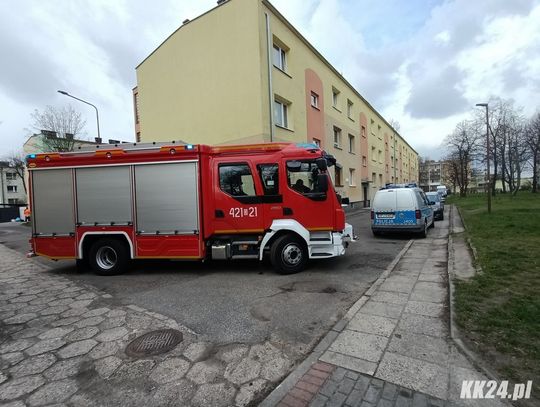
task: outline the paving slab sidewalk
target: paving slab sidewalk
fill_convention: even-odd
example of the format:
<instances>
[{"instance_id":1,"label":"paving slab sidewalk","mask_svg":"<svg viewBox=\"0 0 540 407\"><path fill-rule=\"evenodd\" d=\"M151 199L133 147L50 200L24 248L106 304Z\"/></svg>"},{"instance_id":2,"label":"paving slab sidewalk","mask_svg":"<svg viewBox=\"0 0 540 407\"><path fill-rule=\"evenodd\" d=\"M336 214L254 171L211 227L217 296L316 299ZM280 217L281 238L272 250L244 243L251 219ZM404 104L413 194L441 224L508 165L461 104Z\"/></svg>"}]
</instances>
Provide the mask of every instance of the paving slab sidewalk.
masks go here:
<instances>
[{"instance_id":1,"label":"paving slab sidewalk","mask_svg":"<svg viewBox=\"0 0 540 407\"><path fill-rule=\"evenodd\" d=\"M262 402L262 407L337 406L387 407L396 406L499 406L508 405L496 399L488 400L460 399L462 380L487 380L458 349L450 337L449 326L448 271L448 248L449 224L447 215L446 220L436 223L436 228L429 230L428 239L413 239L398 257L399 261L392 264L374 285L351 309L344 320L337 324L310 357Z\"/></svg>"},{"instance_id":2,"label":"paving slab sidewalk","mask_svg":"<svg viewBox=\"0 0 540 407\"><path fill-rule=\"evenodd\" d=\"M78 285L38 264L25 258L18 253L0 244L0 405L7 407L41 406L45 405L64 406L236 406L255 405L264 394L282 380L295 363L285 344L270 340L259 344L239 344L219 345L207 342L188 328L165 316L134 305L117 303L112 296L89 287ZM183 335L183 341L170 352L160 355L135 359L128 357L125 352L126 345L141 334L154 330L169 328L179 330Z\"/></svg>"}]
</instances>

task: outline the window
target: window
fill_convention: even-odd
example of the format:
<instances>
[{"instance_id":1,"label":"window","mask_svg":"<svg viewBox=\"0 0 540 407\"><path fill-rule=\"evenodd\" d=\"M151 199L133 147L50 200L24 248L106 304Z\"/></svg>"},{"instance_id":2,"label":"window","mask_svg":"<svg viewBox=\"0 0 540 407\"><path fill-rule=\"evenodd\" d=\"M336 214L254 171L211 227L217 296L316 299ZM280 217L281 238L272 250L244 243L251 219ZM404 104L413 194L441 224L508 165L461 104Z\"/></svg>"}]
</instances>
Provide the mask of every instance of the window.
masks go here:
<instances>
[{"instance_id":1,"label":"window","mask_svg":"<svg viewBox=\"0 0 540 407\"><path fill-rule=\"evenodd\" d=\"M321 145L321 141L319 139L313 138L313 140L312 140L314 144L316 144L320 149Z\"/></svg>"},{"instance_id":2,"label":"window","mask_svg":"<svg viewBox=\"0 0 540 407\"><path fill-rule=\"evenodd\" d=\"M342 169L336 166L335 167L335 185L339 187L343 186L342 181Z\"/></svg>"},{"instance_id":3,"label":"window","mask_svg":"<svg viewBox=\"0 0 540 407\"><path fill-rule=\"evenodd\" d=\"M365 126L361 126L361 136L364 138L366 138L366 130Z\"/></svg>"},{"instance_id":4,"label":"window","mask_svg":"<svg viewBox=\"0 0 540 407\"><path fill-rule=\"evenodd\" d=\"M15 185L8 185L7 188L7 192L14 193L18 192L17 191L17 186Z\"/></svg>"},{"instance_id":5,"label":"window","mask_svg":"<svg viewBox=\"0 0 540 407\"><path fill-rule=\"evenodd\" d=\"M379 163L382 163L382 150L378 150L378 159Z\"/></svg>"},{"instance_id":6,"label":"window","mask_svg":"<svg viewBox=\"0 0 540 407\"><path fill-rule=\"evenodd\" d=\"M19 199L15 198L9 198L8 200L8 204L18 204L20 203Z\"/></svg>"},{"instance_id":7,"label":"window","mask_svg":"<svg viewBox=\"0 0 540 407\"><path fill-rule=\"evenodd\" d=\"M356 186L355 179L355 169L350 168L349 171L349 186Z\"/></svg>"},{"instance_id":8,"label":"window","mask_svg":"<svg viewBox=\"0 0 540 407\"><path fill-rule=\"evenodd\" d=\"M382 187L383 183L383 175L381 174L379 174L379 185L381 185Z\"/></svg>"},{"instance_id":9,"label":"window","mask_svg":"<svg viewBox=\"0 0 540 407\"><path fill-rule=\"evenodd\" d=\"M341 129L335 126L333 128L334 146L334 147L339 148L341 148Z\"/></svg>"},{"instance_id":10,"label":"window","mask_svg":"<svg viewBox=\"0 0 540 407\"><path fill-rule=\"evenodd\" d=\"M381 131L381 126L379 125L378 124L377 133L378 138L382 140Z\"/></svg>"},{"instance_id":11,"label":"window","mask_svg":"<svg viewBox=\"0 0 540 407\"><path fill-rule=\"evenodd\" d=\"M6 180L16 180L17 178L17 173L11 172L6 172Z\"/></svg>"},{"instance_id":12,"label":"window","mask_svg":"<svg viewBox=\"0 0 540 407\"><path fill-rule=\"evenodd\" d=\"M372 179L373 187L377 186L376 185L376 173L372 173Z\"/></svg>"},{"instance_id":13,"label":"window","mask_svg":"<svg viewBox=\"0 0 540 407\"><path fill-rule=\"evenodd\" d=\"M311 106L318 109L319 107L319 102L318 104L319 96L315 92L311 92Z\"/></svg>"},{"instance_id":14,"label":"window","mask_svg":"<svg viewBox=\"0 0 540 407\"><path fill-rule=\"evenodd\" d=\"M286 71L287 66L286 59L286 51L278 45L274 44L273 47L273 64L278 68L283 71Z\"/></svg>"},{"instance_id":15,"label":"window","mask_svg":"<svg viewBox=\"0 0 540 407\"><path fill-rule=\"evenodd\" d=\"M255 195L255 190L254 183L250 168L247 164L228 164L224 165L220 165L219 169L220 187L222 191L232 196L242 196Z\"/></svg>"},{"instance_id":16,"label":"window","mask_svg":"<svg viewBox=\"0 0 540 407\"><path fill-rule=\"evenodd\" d=\"M367 165L367 158L366 156L362 156L362 164L365 168Z\"/></svg>"},{"instance_id":17,"label":"window","mask_svg":"<svg viewBox=\"0 0 540 407\"><path fill-rule=\"evenodd\" d=\"M287 170L287 181L289 188L303 195L305 195L312 199L317 199L317 197L321 197L320 193L322 192L319 187L318 182L319 169L314 161L295 161L288 161L286 166Z\"/></svg>"},{"instance_id":18,"label":"window","mask_svg":"<svg viewBox=\"0 0 540 407\"><path fill-rule=\"evenodd\" d=\"M340 92L337 89L333 88L332 93L332 100L333 106L334 108L338 108L339 100L339 96Z\"/></svg>"},{"instance_id":19,"label":"window","mask_svg":"<svg viewBox=\"0 0 540 407\"><path fill-rule=\"evenodd\" d=\"M279 169L278 164L262 164L257 166L259 174L265 195L279 195L279 178L278 180Z\"/></svg>"},{"instance_id":20,"label":"window","mask_svg":"<svg viewBox=\"0 0 540 407\"><path fill-rule=\"evenodd\" d=\"M274 121L276 125L286 128L288 128L288 105L278 100L274 100Z\"/></svg>"},{"instance_id":21,"label":"window","mask_svg":"<svg viewBox=\"0 0 540 407\"><path fill-rule=\"evenodd\" d=\"M353 102L349 100L347 100L347 114L348 118L352 119L352 112Z\"/></svg>"},{"instance_id":22,"label":"window","mask_svg":"<svg viewBox=\"0 0 540 407\"><path fill-rule=\"evenodd\" d=\"M355 154L355 136L350 134L348 135L349 139L349 153Z\"/></svg>"},{"instance_id":23,"label":"window","mask_svg":"<svg viewBox=\"0 0 540 407\"><path fill-rule=\"evenodd\" d=\"M376 161L377 160L376 153L376 148L373 146L372 145L371 151L372 161Z\"/></svg>"}]
</instances>

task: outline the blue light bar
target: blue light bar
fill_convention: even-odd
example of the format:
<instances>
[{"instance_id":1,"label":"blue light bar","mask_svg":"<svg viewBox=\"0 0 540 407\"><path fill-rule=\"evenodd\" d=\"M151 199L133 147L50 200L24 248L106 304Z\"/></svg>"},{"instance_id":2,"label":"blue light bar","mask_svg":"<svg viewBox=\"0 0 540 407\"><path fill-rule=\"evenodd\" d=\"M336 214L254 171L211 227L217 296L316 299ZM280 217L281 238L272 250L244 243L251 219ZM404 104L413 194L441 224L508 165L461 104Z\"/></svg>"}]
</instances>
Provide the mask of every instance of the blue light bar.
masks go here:
<instances>
[{"instance_id":1,"label":"blue light bar","mask_svg":"<svg viewBox=\"0 0 540 407\"><path fill-rule=\"evenodd\" d=\"M296 146L300 148L311 149L320 149L320 148L317 144L313 143L297 143Z\"/></svg>"},{"instance_id":2,"label":"blue light bar","mask_svg":"<svg viewBox=\"0 0 540 407\"><path fill-rule=\"evenodd\" d=\"M36 154L29 154L28 156L27 154L27 159L34 159L36 158Z\"/></svg>"},{"instance_id":3,"label":"blue light bar","mask_svg":"<svg viewBox=\"0 0 540 407\"><path fill-rule=\"evenodd\" d=\"M193 150L195 148L194 145L190 144L187 144L185 147L186 150Z\"/></svg>"}]
</instances>

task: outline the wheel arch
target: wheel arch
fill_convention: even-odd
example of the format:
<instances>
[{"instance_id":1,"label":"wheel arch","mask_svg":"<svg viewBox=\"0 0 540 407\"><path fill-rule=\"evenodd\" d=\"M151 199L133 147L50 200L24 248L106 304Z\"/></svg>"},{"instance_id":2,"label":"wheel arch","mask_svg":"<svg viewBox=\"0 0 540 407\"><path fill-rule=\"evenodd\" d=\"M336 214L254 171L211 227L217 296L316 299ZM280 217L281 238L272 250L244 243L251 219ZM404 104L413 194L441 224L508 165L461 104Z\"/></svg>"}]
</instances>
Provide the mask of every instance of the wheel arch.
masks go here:
<instances>
[{"instance_id":1,"label":"wheel arch","mask_svg":"<svg viewBox=\"0 0 540 407\"><path fill-rule=\"evenodd\" d=\"M290 220L275 220L270 227L270 231L266 233L260 245L259 260L263 260L264 249L271 246L275 240L284 235L289 234L296 237L305 244L306 248L309 253L309 231L306 229L299 223L295 220Z\"/></svg>"},{"instance_id":2,"label":"wheel arch","mask_svg":"<svg viewBox=\"0 0 540 407\"><path fill-rule=\"evenodd\" d=\"M113 238L118 240L128 245L130 257L132 260L134 257L134 250L133 243L129 236L126 232L118 231L96 231L94 232L90 231L84 233L81 237L79 241L78 248L78 259L84 259L88 253L89 250L92 244L101 238L105 237L109 238Z\"/></svg>"}]
</instances>

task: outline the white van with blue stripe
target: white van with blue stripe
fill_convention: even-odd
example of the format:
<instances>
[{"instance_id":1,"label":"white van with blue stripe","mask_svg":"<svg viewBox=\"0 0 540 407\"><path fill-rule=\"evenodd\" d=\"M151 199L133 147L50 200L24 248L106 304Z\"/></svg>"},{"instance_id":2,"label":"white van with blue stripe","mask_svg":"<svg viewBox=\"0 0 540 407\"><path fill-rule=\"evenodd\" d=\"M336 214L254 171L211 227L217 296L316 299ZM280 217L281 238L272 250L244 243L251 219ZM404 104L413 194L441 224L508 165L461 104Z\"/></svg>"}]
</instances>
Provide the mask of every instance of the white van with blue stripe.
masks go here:
<instances>
[{"instance_id":1,"label":"white van with blue stripe","mask_svg":"<svg viewBox=\"0 0 540 407\"><path fill-rule=\"evenodd\" d=\"M434 213L425 194L420 188L412 187L399 187L389 186L376 192L371 209L371 227L372 231L375 236L385 232L410 232L419 233L422 237L426 237L428 228L434 227Z\"/></svg>"}]
</instances>

